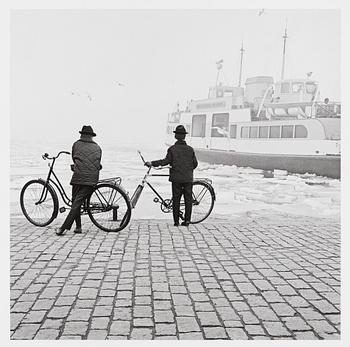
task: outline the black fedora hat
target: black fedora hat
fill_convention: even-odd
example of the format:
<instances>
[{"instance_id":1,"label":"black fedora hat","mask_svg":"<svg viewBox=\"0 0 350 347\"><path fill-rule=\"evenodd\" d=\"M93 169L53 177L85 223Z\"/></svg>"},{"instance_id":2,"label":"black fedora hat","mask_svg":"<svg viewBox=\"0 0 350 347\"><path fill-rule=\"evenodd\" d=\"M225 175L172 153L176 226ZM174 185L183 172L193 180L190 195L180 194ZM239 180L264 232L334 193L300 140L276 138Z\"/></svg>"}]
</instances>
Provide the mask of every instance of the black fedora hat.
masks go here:
<instances>
[{"instance_id":1,"label":"black fedora hat","mask_svg":"<svg viewBox=\"0 0 350 347\"><path fill-rule=\"evenodd\" d=\"M84 134L92 136L96 136L96 135L93 131L92 127L88 125L88 126L85 125L83 126L81 131L79 131L80 134Z\"/></svg>"},{"instance_id":2,"label":"black fedora hat","mask_svg":"<svg viewBox=\"0 0 350 347\"><path fill-rule=\"evenodd\" d=\"M187 134L187 132L184 126L182 125L178 125L174 131L172 131L176 134Z\"/></svg>"}]
</instances>

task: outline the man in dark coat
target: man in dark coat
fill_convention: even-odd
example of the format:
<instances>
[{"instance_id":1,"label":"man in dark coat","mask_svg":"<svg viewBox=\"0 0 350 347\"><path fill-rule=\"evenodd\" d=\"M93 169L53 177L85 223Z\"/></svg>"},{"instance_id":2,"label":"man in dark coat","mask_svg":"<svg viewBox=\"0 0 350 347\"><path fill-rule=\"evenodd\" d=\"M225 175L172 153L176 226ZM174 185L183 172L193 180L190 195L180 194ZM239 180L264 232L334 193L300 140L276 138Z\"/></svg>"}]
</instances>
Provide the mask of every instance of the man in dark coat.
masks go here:
<instances>
[{"instance_id":1,"label":"man in dark coat","mask_svg":"<svg viewBox=\"0 0 350 347\"><path fill-rule=\"evenodd\" d=\"M56 229L56 235L62 235L65 231L70 229L75 220L76 223L75 233L82 233L81 222L81 218L80 214L82 205L88 196L92 193L94 185L96 185L99 179L99 171L102 169L101 162L102 151L98 144L91 139L96 136L91 126L83 126L80 132L81 136L79 140L74 143L72 149L72 158L75 165L72 165L73 173L70 184L72 185L72 206L70 211L61 227Z\"/></svg>"},{"instance_id":2,"label":"man in dark coat","mask_svg":"<svg viewBox=\"0 0 350 347\"><path fill-rule=\"evenodd\" d=\"M145 163L147 167L156 166L154 167L169 165L171 166L170 170L169 181L172 182L173 210L173 218L175 227L179 225L180 202L182 194L184 195L185 205L185 210L184 221L180 224L186 226L190 224L192 208L192 196L193 174L193 170L197 167L198 163L193 148L186 144L185 139L187 132L183 125L178 125L174 131L176 140L175 144L168 148L167 154L164 159Z\"/></svg>"}]
</instances>

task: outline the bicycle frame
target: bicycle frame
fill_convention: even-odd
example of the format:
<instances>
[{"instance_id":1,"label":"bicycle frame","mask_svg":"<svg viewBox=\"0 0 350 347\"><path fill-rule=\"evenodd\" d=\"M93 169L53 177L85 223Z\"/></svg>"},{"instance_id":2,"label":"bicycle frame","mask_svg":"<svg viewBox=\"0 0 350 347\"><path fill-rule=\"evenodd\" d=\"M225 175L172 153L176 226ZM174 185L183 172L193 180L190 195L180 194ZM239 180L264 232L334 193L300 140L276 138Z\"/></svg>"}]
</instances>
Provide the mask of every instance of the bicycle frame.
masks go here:
<instances>
[{"instance_id":1,"label":"bicycle frame","mask_svg":"<svg viewBox=\"0 0 350 347\"><path fill-rule=\"evenodd\" d=\"M47 154L46 154L42 156L45 161L47 157L48 159L52 159L52 163L48 163L49 171L46 179L45 182L47 185L53 185L58 191L63 201L68 207L72 207L72 202L71 200L66 193L59 179L53 170L55 162L58 157L62 152L60 152L57 157L49 158ZM47 189L43 189L42 195L37 203L38 204L45 200L47 195ZM63 153L69 154L69 152L65 152ZM51 178L52 175L54 179Z\"/></svg>"}]
</instances>

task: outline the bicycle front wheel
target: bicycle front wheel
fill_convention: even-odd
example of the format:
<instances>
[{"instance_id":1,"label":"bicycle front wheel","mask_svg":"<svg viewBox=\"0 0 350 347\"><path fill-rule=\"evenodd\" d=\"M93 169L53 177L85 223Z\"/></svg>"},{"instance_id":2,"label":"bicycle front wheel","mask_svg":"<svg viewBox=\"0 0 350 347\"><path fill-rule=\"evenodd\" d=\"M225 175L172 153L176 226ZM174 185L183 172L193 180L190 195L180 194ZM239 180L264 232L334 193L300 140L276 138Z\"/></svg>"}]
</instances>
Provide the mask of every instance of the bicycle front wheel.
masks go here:
<instances>
[{"instance_id":1,"label":"bicycle front wheel","mask_svg":"<svg viewBox=\"0 0 350 347\"><path fill-rule=\"evenodd\" d=\"M131 216L131 205L129 197L121 187L113 184L103 183L96 186L94 190L88 199L87 204L88 205L87 210L89 216L94 225L103 230L109 232L118 232L125 228L129 223Z\"/></svg>"},{"instance_id":2,"label":"bicycle front wheel","mask_svg":"<svg viewBox=\"0 0 350 347\"><path fill-rule=\"evenodd\" d=\"M40 180L31 180L25 184L21 191L20 198L20 205L23 213L27 220L36 226L40 226L41 227L49 225L56 217L58 213L58 200L57 195L52 187L44 181L39 179Z\"/></svg>"},{"instance_id":3,"label":"bicycle front wheel","mask_svg":"<svg viewBox=\"0 0 350 347\"><path fill-rule=\"evenodd\" d=\"M191 219L190 223L193 224L199 223L205 220L211 213L214 206L215 196L213 189L208 183L201 181L194 181L192 188L192 208ZM181 201L180 206L181 212L184 217L184 208L185 206L184 201Z\"/></svg>"}]
</instances>

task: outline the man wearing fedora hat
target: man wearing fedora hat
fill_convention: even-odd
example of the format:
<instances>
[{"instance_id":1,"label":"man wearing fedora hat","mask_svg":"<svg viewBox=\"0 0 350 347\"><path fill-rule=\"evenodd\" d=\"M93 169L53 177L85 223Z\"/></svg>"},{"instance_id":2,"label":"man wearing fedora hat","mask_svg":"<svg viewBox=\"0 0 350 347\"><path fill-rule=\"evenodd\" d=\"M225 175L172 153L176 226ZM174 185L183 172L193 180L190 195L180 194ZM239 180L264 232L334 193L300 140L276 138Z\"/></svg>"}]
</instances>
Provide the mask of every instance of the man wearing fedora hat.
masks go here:
<instances>
[{"instance_id":1,"label":"man wearing fedora hat","mask_svg":"<svg viewBox=\"0 0 350 347\"><path fill-rule=\"evenodd\" d=\"M169 181L172 182L173 210L173 215L174 225L179 226L180 201L182 194L184 195L185 205L185 210L184 221L180 224L186 226L190 224L192 208L192 194L193 174L193 170L197 167L198 163L194 151L192 147L186 144L185 139L187 132L183 125L178 125L174 131L176 140L175 144L168 148L167 154L164 159L145 163L147 167L156 166L154 167L169 165L171 166L170 170Z\"/></svg>"},{"instance_id":2,"label":"man wearing fedora hat","mask_svg":"<svg viewBox=\"0 0 350 347\"><path fill-rule=\"evenodd\" d=\"M61 227L56 229L56 235L62 235L67 229L69 231L75 220L76 224L75 233L82 233L80 212L82 204L91 193L94 185L96 185L99 179L99 172L102 168L101 163L102 150L97 143L93 141L93 137L96 136L91 126L86 126L84 125L79 133L81 134L80 139L73 144L72 151L72 157L74 164L72 165L73 175L70 183L72 186L72 206L70 211Z\"/></svg>"}]
</instances>

